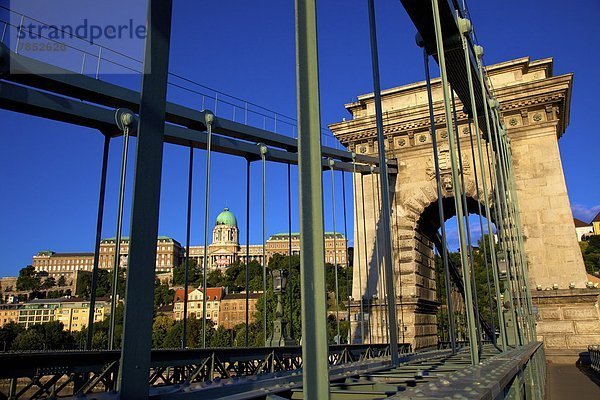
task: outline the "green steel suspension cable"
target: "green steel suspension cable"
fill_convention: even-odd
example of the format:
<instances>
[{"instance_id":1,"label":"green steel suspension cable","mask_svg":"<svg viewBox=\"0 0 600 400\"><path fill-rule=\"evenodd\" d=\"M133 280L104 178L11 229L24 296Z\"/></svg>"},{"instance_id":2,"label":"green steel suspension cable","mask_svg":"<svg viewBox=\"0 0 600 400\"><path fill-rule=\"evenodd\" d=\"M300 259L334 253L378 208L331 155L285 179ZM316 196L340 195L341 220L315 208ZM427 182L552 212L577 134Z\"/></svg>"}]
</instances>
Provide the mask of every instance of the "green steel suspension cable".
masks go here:
<instances>
[{"instance_id":1,"label":"green steel suspension cable","mask_svg":"<svg viewBox=\"0 0 600 400\"><path fill-rule=\"evenodd\" d=\"M370 272L367 249L367 242L366 235L367 237L366 222L365 206L364 187L364 176L361 172L361 185L362 207L363 236L364 248L365 265L366 273L365 271L366 286L365 290L366 296L361 295L361 302L366 299L369 305L369 322L368 327L369 343L373 343L372 338L372 326L371 322L372 312L372 306L370 286Z\"/></svg>"},{"instance_id":2,"label":"green steel suspension cable","mask_svg":"<svg viewBox=\"0 0 600 400\"><path fill-rule=\"evenodd\" d=\"M106 189L106 181L110 144L111 139L109 135L104 135L104 143L102 155L102 161L100 182L96 226L96 230L93 260L93 265L91 281L90 296L88 311L88 328L86 333L85 350L91 350L92 346L94 322L95 317L97 284L98 278L100 255L100 249L102 233L102 229L104 214L104 208Z\"/></svg>"},{"instance_id":3,"label":"green steel suspension cable","mask_svg":"<svg viewBox=\"0 0 600 400\"><path fill-rule=\"evenodd\" d=\"M508 203L508 199L506 189L506 184L502 161L499 146L497 133L499 129L494 113L494 109L498 107L493 101L492 115L493 127L491 144L494 151L496 161L495 168L496 176L498 180L499 194L501 194L501 207L504 230L504 235L506 254L508 261L508 285L510 289L511 302L514 306L515 324L517 333L516 337L521 345L523 342L523 322L522 309L520 305L521 293L520 295L517 273L517 267L515 258L514 241L511 218Z\"/></svg>"},{"instance_id":4,"label":"green steel suspension cable","mask_svg":"<svg viewBox=\"0 0 600 400\"><path fill-rule=\"evenodd\" d=\"M482 180L484 196L484 203L487 222L488 236L491 255L491 266L493 275L497 306L498 320L502 341L502 349L506 352L506 328L504 320L504 315L502 311L501 294L499 285L494 235L492 227L490 207L488 197L488 192L482 149L481 136L479 131L477 110L475 106L473 113L473 117L476 133L476 138L480 170L482 174ZM475 52L477 59L479 78L481 82L482 96L486 104L487 95L485 88L485 83L482 65L481 61L483 56L483 48L479 46L475 46ZM486 126L486 130L490 135L490 125L488 109L484 104L484 115ZM469 83L471 102L475 105L475 96L471 77ZM469 77L471 74L470 68L471 62L467 56L468 64L467 69ZM463 47L467 55L466 41L463 37ZM488 167L491 173L491 167L488 163ZM492 185L492 180L489 184Z\"/></svg>"},{"instance_id":5,"label":"green steel suspension cable","mask_svg":"<svg viewBox=\"0 0 600 400\"><path fill-rule=\"evenodd\" d=\"M350 264L349 259L348 242L347 211L346 196L345 171L342 170L341 174L342 190L343 215L344 227L344 235L346 243L344 251L345 256L346 278L346 290L347 312L347 318L348 324L350 324L350 295L351 291L350 284L350 277L349 270ZM350 327L349 325L348 339L348 344L350 344Z\"/></svg>"},{"instance_id":6,"label":"green steel suspension cable","mask_svg":"<svg viewBox=\"0 0 600 400\"><path fill-rule=\"evenodd\" d=\"M446 121L449 141L450 159L453 185L454 199L457 215L457 220L461 221L463 217L462 203L459 199L459 189L460 185L456 159L454 138L451 132L453 131L452 122L452 117L450 109L450 96L447 77L443 39L439 10L438 0L432 0L432 8L435 31L437 52L441 78ZM464 226L458 223L459 238L461 258L461 262L463 270L463 278L465 290L465 297L469 331L470 352L472 365L477 365L479 362L479 351L477 345L476 328L476 324L473 311L473 303L470 274L467 257L466 240Z\"/></svg>"},{"instance_id":7,"label":"green steel suspension cable","mask_svg":"<svg viewBox=\"0 0 600 400\"><path fill-rule=\"evenodd\" d=\"M383 233L382 242L383 260L383 266L388 276L392 275L393 268L392 261L393 255L390 224L391 220L389 196L390 191L389 187L387 163L385 145L385 138L383 124L381 94L381 88L379 74L379 61L376 28L375 4L374 0L368 0L369 30L373 84L376 129L377 135L378 159L381 177L381 192L385 194L382 198L381 213L383 216L379 222ZM398 344L396 327L397 323L396 308L392 307L387 309L389 323L392 328L389 332L390 337L389 344L391 365L395 367L398 363ZM386 294L389 298L388 303L395 302L394 293L394 282L390 279L385 280Z\"/></svg>"},{"instance_id":8,"label":"green steel suspension cable","mask_svg":"<svg viewBox=\"0 0 600 400\"><path fill-rule=\"evenodd\" d=\"M288 188L288 279L290 283L292 281L292 167L290 163L288 163L288 174L287 178L288 178L287 184ZM290 324L290 328L288 333L290 334L290 338L294 339L294 309L292 303L293 297L293 291L290 284L290 288L288 288L288 300L290 303L290 314L289 318Z\"/></svg>"},{"instance_id":9,"label":"green steel suspension cable","mask_svg":"<svg viewBox=\"0 0 600 400\"><path fill-rule=\"evenodd\" d=\"M500 135L500 139L499 143L503 158L503 166L505 173L506 183L508 191L507 195L510 200L510 206L509 210L511 214L514 232L515 248L515 253L517 257L519 270L518 271L518 279L519 291L521 298L521 304L523 317L525 325L525 333L529 340L533 340L532 331L531 311L529 307L527 284L525 277L526 262L522 248L522 238L520 234L516 204L516 194L512 178L511 170L508 153L505 142L507 138L505 129L502 125L499 131ZM500 118L498 114L498 122ZM496 112L500 111L497 108Z\"/></svg>"},{"instance_id":10,"label":"green steel suspension cable","mask_svg":"<svg viewBox=\"0 0 600 400\"><path fill-rule=\"evenodd\" d=\"M359 222L358 206L357 179L356 164L355 157L356 159L356 154L352 151L353 182L354 214L355 221L354 222L354 228L355 232L354 237L354 244L356 256L354 257L353 266L358 269L358 283L360 299L359 298L360 306L360 324L361 338L360 343L364 344L365 333L364 330L364 308L363 299L362 276L362 269L360 265L360 240L357 241L359 235L358 220Z\"/></svg>"},{"instance_id":11,"label":"green steel suspension cable","mask_svg":"<svg viewBox=\"0 0 600 400\"><path fill-rule=\"evenodd\" d=\"M385 268L381 268L381 276L379 281L381 289L382 299L379 299L380 303L383 299L383 308L385 311L383 314L385 342L389 341L389 321L387 316L388 314L388 307L387 294L385 286L385 282L387 277L386 273ZM376 179L377 181L376 187L377 191L377 205L381 206L382 203L380 193L380 175L377 175ZM376 220L379 221L382 215L380 211ZM389 225L391 226L391 220ZM390 231L391 233L391 227Z\"/></svg>"},{"instance_id":12,"label":"green steel suspension cable","mask_svg":"<svg viewBox=\"0 0 600 400\"><path fill-rule=\"evenodd\" d=\"M191 225L192 199L193 175L193 170L194 148L190 141L189 148L188 185L187 190L187 203L186 226L186 248L185 252L186 256L185 261L184 284L183 315L183 322L181 344L181 348L185 350L187 343L187 318L188 304L189 270L190 247Z\"/></svg>"},{"instance_id":13,"label":"green steel suspension cable","mask_svg":"<svg viewBox=\"0 0 600 400\"><path fill-rule=\"evenodd\" d=\"M481 204L482 192L481 194L479 183L478 170L476 160L473 133L471 126L471 120L469 116L468 125L470 146L473 163L474 177L476 190L479 225L482 237L483 245L484 266L486 274L486 280L488 299L488 306L490 313L490 317L491 329L494 334L492 338L493 343L496 344L494 315L494 310L490 278L490 266L488 262L488 252L484 234L485 232L483 221L483 212ZM476 135L480 135L479 131ZM488 233L488 240L489 238L489 231Z\"/></svg>"},{"instance_id":14,"label":"green steel suspension cable","mask_svg":"<svg viewBox=\"0 0 600 400\"><path fill-rule=\"evenodd\" d=\"M129 143L129 125L123 125L123 143L121 169L120 177L119 196L118 200L115 245L115 249L113 263L113 271L112 289L110 313L109 330L108 349L112 350L114 347L116 324L116 315L118 291L118 283L121 252L122 225L123 217L123 211L125 191L128 153Z\"/></svg>"},{"instance_id":15,"label":"green steel suspension cable","mask_svg":"<svg viewBox=\"0 0 600 400\"><path fill-rule=\"evenodd\" d=\"M528 306L524 310L525 316L527 323L527 333L530 341L535 339L535 333L534 322L532 319L532 307L529 292L527 273L527 263L524 250L523 238L521 229L521 225L518 207L518 200L515 183L511 155L508 146L508 139L505 128L501 129L501 139L500 143L504 158L504 163L509 191L509 195L511 199L511 211L513 215L515 234L517 245L516 249L519 255L519 261L520 290L524 299L524 303Z\"/></svg>"},{"instance_id":16,"label":"green steel suspension cable","mask_svg":"<svg viewBox=\"0 0 600 400\"><path fill-rule=\"evenodd\" d=\"M246 290L245 299L245 347L249 347L249 271L250 253L249 249L250 243L250 207L251 171L251 162L250 158L246 158L246 169L246 247L245 270L245 292Z\"/></svg>"},{"instance_id":17,"label":"green steel suspension cable","mask_svg":"<svg viewBox=\"0 0 600 400\"><path fill-rule=\"evenodd\" d=\"M214 120L214 114L207 112L205 115L205 121L207 128L206 171L205 194L204 230L204 251L203 274L203 284L202 333L202 348L206 348L206 319L207 315L206 311L207 307L207 275L208 253L208 248L209 216L210 194L210 181L211 163L212 141L212 124Z\"/></svg>"},{"instance_id":18,"label":"green steel suspension cable","mask_svg":"<svg viewBox=\"0 0 600 400\"><path fill-rule=\"evenodd\" d=\"M335 285L335 296L336 318L336 324L337 336L336 345L341 343L339 315L339 287L338 274L337 251L337 235L336 228L335 205L335 173L334 171L335 161L331 158L328 160L331 174L331 190L332 212L333 233L334 239L333 243L334 255L333 259L334 263Z\"/></svg>"},{"instance_id":19,"label":"green steel suspension cable","mask_svg":"<svg viewBox=\"0 0 600 400\"><path fill-rule=\"evenodd\" d=\"M267 344L268 339L267 330L267 270L266 247L266 156L268 149L265 144L259 143L262 165L262 258L263 262L262 271L263 295L263 332L265 346Z\"/></svg>"},{"instance_id":20,"label":"green steel suspension cable","mask_svg":"<svg viewBox=\"0 0 600 400\"><path fill-rule=\"evenodd\" d=\"M524 275L523 257L519 245L519 239L516 220L516 214L514 206L514 197L509 171L507 154L505 150L504 142L506 136L504 128L500 125L498 132L499 139L498 144L501 157L501 164L504 175L507 201L511 225L512 242L515 260L515 265L518 269L516 271L516 282L519 295L519 307L523 321L523 330L524 338L531 340L531 322L529 318L529 310L523 306L526 302L527 294L525 291L525 285L523 281ZM497 120L500 121L499 114Z\"/></svg>"},{"instance_id":21,"label":"green steel suspension cable","mask_svg":"<svg viewBox=\"0 0 600 400\"><path fill-rule=\"evenodd\" d=\"M507 246L506 230L504 228L503 208L500 201L498 177L495 160L490 154L490 149L491 143L487 142L485 146L487 164L489 167L489 176L491 185L491 189L494 196L495 205L493 209L495 221L496 221L499 244L502 254L507 254L508 249ZM507 302L510 313L514 322L512 325L515 339L518 337L518 330L516 324L517 317L513 300L512 285L507 284L505 290L508 290L509 297L511 300ZM500 274L500 265L498 259L500 253L496 253L495 258L498 270ZM491 139L492 135L488 119L488 139ZM509 339L508 334L505 328L505 338L507 344ZM504 317L504 313L502 313L504 322L504 327L506 323L506 319ZM487 107L483 108L487 111Z\"/></svg>"},{"instance_id":22,"label":"green steel suspension cable","mask_svg":"<svg viewBox=\"0 0 600 400\"><path fill-rule=\"evenodd\" d=\"M294 325L293 320L293 291L291 287L292 269L292 206L291 183L291 165L289 162L287 165L287 184L288 206L288 279L290 283L290 288L288 288L289 314L289 330L290 338L294 339L294 334L293 330Z\"/></svg>"},{"instance_id":23,"label":"green steel suspension cable","mask_svg":"<svg viewBox=\"0 0 600 400\"><path fill-rule=\"evenodd\" d=\"M381 343L384 339L384 327L381 319L383 318L383 311L381 301L381 264L382 260L379 251L379 239L377 217L377 212L378 204L376 201L375 195L376 185L374 181L374 166L370 165L370 175L371 185L374 231L374 250L376 258L377 268L377 280L375 284L376 288L374 289L377 293L377 306L381 317L377 320L380 330ZM374 299L375 295L371 298Z\"/></svg>"},{"instance_id":24,"label":"green steel suspension cable","mask_svg":"<svg viewBox=\"0 0 600 400\"><path fill-rule=\"evenodd\" d=\"M498 185L499 191L502 195L500 203L501 209L503 213L503 220L507 254L508 261L508 282L511 289L511 302L516 300L517 304L514 308L515 314L515 320L519 345L523 345L523 325L524 321L522 315L521 298L518 281L517 267L515 258L514 239L514 234L512 228L512 221L508 205L508 201L505 175L499 141L499 125L494 113L498 106L497 102L494 99L492 106L492 119L493 125L491 142L497 159L496 168L496 176L498 180Z\"/></svg>"},{"instance_id":25,"label":"green steel suspension cable","mask_svg":"<svg viewBox=\"0 0 600 400\"><path fill-rule=\"evenodd\" d=\"M475 135L480 143L480 133L476 103L471 66L471 60L469 51L467 38L472 31L472 25L469 20L465 19L459 18L459 26L461 29L461 40L465 57L469 94L472 106L471 111L475 129ZM475 181L478 197L478 207L480 227L483 236L483 225L481 204L476 161L473 140L473 134L469 120L468 126L470 138L470 144L473 160ZM491 317L491 321L494 334L493 340L496 344L495 332L493 318L493 309L491 295L489 275L489 269L487 259L487 250L484 242L484 256L489 299L489 305ZM481 158L480 170L484 176L482 159ZM489 206L486 210L486 215L489 223ZM496 293L499 302L500 296L499 289ZM487 192L484 192L485 201L487 202ZM492 259L496 255L492 253ZM485 175L483 184L485 185Z\"/></svg>"},{"instance_id":26,"label":"green steel suspension cable","mask_svg":"<svg viewBox=\"0 0 600 400\"><path fill-rule=\"evenodd\" d=\"M469 267L471 276L473 303L473 309L475 317L477 332L477 339L478 347L481 351L482 346L481 337L482 329L480 321L479 306L478 301L474 260L471 233L469 217L470 215L468 208L466 193L466 187L464 175L464 168L457 117L456 107L452 87L450 87L451 100L454 128L454 133L456 137L456 143L458 158L458 167L461 185L460 188L460 195L463 206L464 213L464 217L463 221L457 221L457 223L464 223L466 231L467 248L468 254Z\"/></svg>"},{"instance_id":27,"label":"green steel suspension cable","mask_svg":"<svg viewBox=\"0 0 600 400\"><path fill-rule=\"evenodd\" d=\"M439 165L439 160L435 122L429 65L429 56L423 45L424 66L426 78L426 84L428 99L429 116L430 122L433 152L435 175L437 194L437 202L440 228L441 232L441 245L442 259L444 271L444 276L446 292L446 297L449 332L449 339L453 353L456 351L456 343L454 317L454 310L451 295L451 288L448 258L447 241L443 203L443 195L441 181L441 177Z\"/></svg>"},{"instance_id":28,"label":"green steel suspension cable","mask_svg":"<svg viewBox=\"0 0 600 400\"><path fill-rule=\"evenodd\" d=\"M523 266L523 274L526 293L526 300L528 305L529 317L531 321L530 324L532 340L536 340L535 317L533 314L533 307L530 294L528 267L524 245L524 238L522 225L520 215L520 209L516 185L516 180L514 170L514 164L512 158L512 152L510 146L510 138L507 137L507 144L506 142L508 160L510 167L510 173L514 197L514 202L516 221L517 234L519 239L519 243Z\"/></svg>"},{"instance_id":29,"label":"green steel suspension cable","mask_svg":"<svg viewBox=\"0 0 600 400\"><path fill-rule=\"evenodd\" d=\"M402 337L402 343L405 343L404 321L403 298L403 289L401 268L400 255L400 237L399 233L398 212L397 213L398 206L398 202L397 193L399 192L394 191L393 198L393 207L392 211L394 216L394 222L392 225L392 231L395 227L396 234L394 235L396 238L396 246L397 252L399 261L398 264L398 268L394 268L394 279L398 284L398 295L396 296L399 300L399 302L394 304L396 308L400 307L400 321L403 323L397 327L398 331L397 337Z\"/></svg>"}]
</instances>

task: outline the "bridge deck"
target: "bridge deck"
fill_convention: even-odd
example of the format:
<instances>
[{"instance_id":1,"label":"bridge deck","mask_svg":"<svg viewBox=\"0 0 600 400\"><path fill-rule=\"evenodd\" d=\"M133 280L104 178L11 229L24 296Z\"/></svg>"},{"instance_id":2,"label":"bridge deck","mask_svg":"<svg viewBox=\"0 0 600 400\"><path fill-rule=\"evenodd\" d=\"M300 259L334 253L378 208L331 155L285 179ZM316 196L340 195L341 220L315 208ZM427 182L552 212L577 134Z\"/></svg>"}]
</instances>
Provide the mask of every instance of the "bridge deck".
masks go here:
<instances>
[{"instance_id":1,"label":"bridge deck","mask_svg":"<svg viewBox=\"0 0 600 400\"><path fill-rule=\"evenodd\" d=\"M476 366L471 366L469 350L465 348L453 355L448 351L441 351L412 355L404 358L399 366L395 368L386 367L387 361L367 365L363 363L353 363L343 366L330 368L330 387L331 399L358 399L444 398L448 394L465 396L463 398L494 398L505 395L511 386L516 374L527 376L522 372L533 355L540 355L541 343L533 343L502 354L492 346L484 346L481 363ZM283 383L282 376L274 376L257 384L256 380L230 382L198 387L187 387L185 393L178 391L167 394L158 390L151 398L162 399L197 398L202 400L219 398L240 399L268 398L273 399L302 399L305 395L300 381ZM523 387L531 386L526 378L522 378ZM536 389L530 387L528 392L533 393Z\"/></svg>"}]
</instances>

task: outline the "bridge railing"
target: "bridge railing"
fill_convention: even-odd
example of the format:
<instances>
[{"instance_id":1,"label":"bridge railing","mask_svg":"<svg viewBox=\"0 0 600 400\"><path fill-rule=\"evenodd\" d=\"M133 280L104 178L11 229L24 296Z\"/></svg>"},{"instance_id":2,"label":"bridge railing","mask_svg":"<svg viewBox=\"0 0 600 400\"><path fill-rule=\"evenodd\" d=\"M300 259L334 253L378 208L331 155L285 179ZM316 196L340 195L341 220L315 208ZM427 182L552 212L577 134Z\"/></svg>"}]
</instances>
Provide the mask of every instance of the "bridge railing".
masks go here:
<instances>
[{"instance_id":1,"label":"bridge railing","mask_svg":"<svg viewBox=\"0 0 600 400\"><path fill-rule=\"evenodd\" d=\"M589 345L588 348L591 364L591 368L599 374L600 374L600 345Z\"/></svg>"},{"instance_id":2,"label":"bridge railing","mask_svg":"<svg viewBox=\"0 0 600 400\"><path fill-rule=\"evenodd\" d=\"M446 379L419 387L411 388L389 399L401 399L417 397L422 398L439 398L488 399L529 399L540 400L544 399L546 375L545 366L545 354L542 342L533 342L528 344L497 355L484 360L479 364L469 366L461 370L459 375L450 375Z\"/></svg>"},{"instance_id":3,"label":"bridge railing","mask_svg":"<svg viewBox=\"0 0 600 400\"><path fill-rule=\"evenodd\" d=\"M451 342L447 341L438 341L438 342L437 346L438 350L451 349ZM459 347L465 347L469 345L469 341L467 340L456 340L455 342L458 348ZM481 341L482 344L485 345L493 344L493 340L486 339Z\"/></svg>"},{"instance_id":4,"label":"bridge railing","mask_svg":"<svg viewBox=\"0 0 600 400\"><path fill-rule=\"evenodd\" d=\"M120 350L112 351L77 351L14 353L0 353L0 398L21 399L45 398L49 396L77 396L100 392L109 392L115 390L119 371ZM258 348L175 349L153 350L151 354L151 370L149 376L149 385L154 387L170 385L198 383L278 372L297 370L302 367L302 349L299 345L292 347ZM389 356L389 344L354 345L332 345L329 349L329 364L333 366L359 361ZM399 344L400 353L407 354L411 352L411 344Z\"/></svg>"},{"instance_id":5,"label":"bridge railing","mask_svg":"<svg viewBox=\"0 0 600 400\"><path fill-rule=\"evenodd\" d=\"M139 87L143 61L121 51L76 35L69 34L58 27L41 20L0 5L0 41L16 53L63 68L75 74L85 75L108 81L115 75L129 75L135 77L128 86ZM297 119L272 110L257 104L212 88L187 77L176 73L169 73L169 96L176 95L180 98L186 99L187 105L195 108L211 110L215 115L258 128L267 130L294 138L298 136ZM321 133L323 145L342 150L343 146L327 128L323 127ZM34 34L23 35L30 23L42 28ZM61 40L41 32L55 31L61 33ZM126 83L120 80L119 84Z\"/></svg>"}]
</instances>

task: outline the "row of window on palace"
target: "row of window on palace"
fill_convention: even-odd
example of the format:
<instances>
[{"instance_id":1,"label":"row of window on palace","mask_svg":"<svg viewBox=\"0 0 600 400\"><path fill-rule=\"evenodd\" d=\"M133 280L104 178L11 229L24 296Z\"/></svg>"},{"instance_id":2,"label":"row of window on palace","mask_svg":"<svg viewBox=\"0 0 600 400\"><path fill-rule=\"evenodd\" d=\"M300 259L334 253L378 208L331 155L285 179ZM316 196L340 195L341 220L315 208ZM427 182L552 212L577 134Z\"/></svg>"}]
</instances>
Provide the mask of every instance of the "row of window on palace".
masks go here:
<instances>
[{"instance_id":1,"label":"row of window on palace","mask_svg":"<svg viewBox=\"0 0 600 400\"><path fill-rule=\"evenodd\" d=\"M81 259L77 259L73 260L69 259L65 260L60 259L46 260L38 260L38 264L46 266L57 265L67 264L68 265L90 264L93 264L93 258L83 258Z\"/></svg>"},{"instance_id":2,"label":"row of window on palace","mask_svg":"<svg viewBox=\"0 0 600 400\"><path fill-rule=\"evenodd\" d=\"M115 252L115 248L116 247L113 246L109 247L101 247L100 251L102 252L113 253ZM157 246L156 250L159 251L169 251L173 249L173 246ZM123 254L123 252L127 252L129 246L125 246L121 245L120 250Z\"/></svg>"},{"instance_id":3,"label":"row of window on palace","mask_svg":"<svg viewBox=\"0 0 600 400\"><path fill-rule=\"evenodd\" d=\"M219 309L219 303L215 302L216 303L207 302L206 306L207 310L212 308L217 309ZM204 305L200 304L199 303L198 307L195 307L195 303L189 303L189 308L192 309L197 308L202 309ZM183 304L182 302L178 302L175 306L176 311L177 310L182 310L183 308ZM229 306L228 304L224 304L223 306L223 310L227 311L229 310ZM231 306L232 310L238 310L238 306L235 302L232 307ZM239 310L244 310L244 306L245 305L241 304L239 306ZM252 309L252 307L249 308Z\"/></svg>"}]
</instances>

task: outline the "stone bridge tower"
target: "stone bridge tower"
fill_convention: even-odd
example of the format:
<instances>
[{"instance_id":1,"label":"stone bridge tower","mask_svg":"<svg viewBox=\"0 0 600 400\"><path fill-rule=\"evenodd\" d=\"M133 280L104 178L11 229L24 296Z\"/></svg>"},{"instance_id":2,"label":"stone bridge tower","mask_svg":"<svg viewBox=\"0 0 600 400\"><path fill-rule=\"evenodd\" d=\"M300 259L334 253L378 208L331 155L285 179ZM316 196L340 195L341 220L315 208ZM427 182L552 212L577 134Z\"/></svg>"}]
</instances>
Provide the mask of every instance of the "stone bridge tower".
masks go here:
<instances>
[{"instance_id":1,"label":"stone bridge tower","mask_svg":"<svg viewBox=\"0 0 600 400\"><path fill-rule=\"evenodd\" d=\"M487 67L512 145L516 182L524 231L526 255L529 263L530 287L544 290L558 284L561 290L572 284L584 291L587 279L577 240L558 147L558 140L564 133L569 121L572 74L553 76L552 59L532 61L527 57ZM425 81L386 90L382 93L385 145L389 158L398 159L399 173L390 179L392 211L394 277L399 319L399 338L411 343L415 349L437 344L436 314L439 304L436 295L433 236L439 228L430 123ZM385 315L377 300L385 298L378 283L377 250L379 230L378 188L378 176L354 176L356 216L367 223L355 225L353 297L357 301L362 296L376 305L369 311L371 315L366 341L381 342ZM373 94L358 96L358 101L345 105L353 119L330 125L332 132L348 148L358 154L376 155L377 149ZM469 213L478 214L477 202L483 203L482 196L487 195L493 204L491 193L484 194L481 180L476 188L473 171L474 163L472 155L467 116L459 111L457 117ZM435 120L442 179L449 186L450 167L446 163L448 151L441 85L438 79L432 81ZM446 220L455 215L451 187L444 187L444 209ZM359 329L358 301L354 302L352 333L355 338ZM457 97L457 110L463 110ZM367 269L371 278L367 282ZM475 146L475 161L478 156Z\"/></svg>"}]
</instances>

